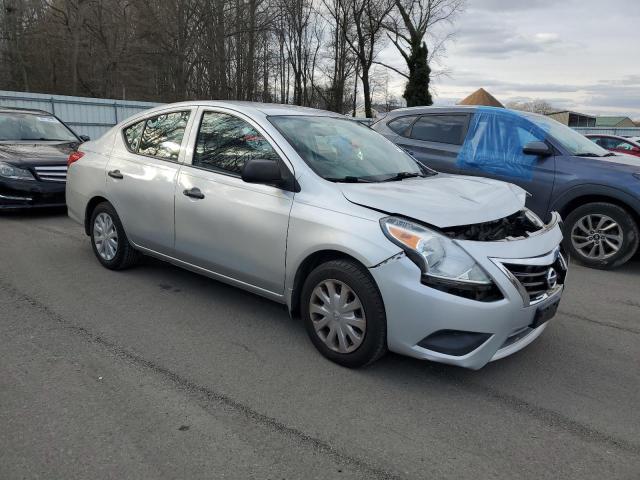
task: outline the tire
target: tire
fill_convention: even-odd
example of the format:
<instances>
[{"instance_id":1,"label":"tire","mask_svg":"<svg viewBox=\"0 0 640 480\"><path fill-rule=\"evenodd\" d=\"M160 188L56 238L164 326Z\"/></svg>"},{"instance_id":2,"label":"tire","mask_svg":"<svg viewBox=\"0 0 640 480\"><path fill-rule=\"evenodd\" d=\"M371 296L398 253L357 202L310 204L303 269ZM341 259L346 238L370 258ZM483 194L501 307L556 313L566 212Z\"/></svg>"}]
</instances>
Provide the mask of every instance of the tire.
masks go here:
<instances>
[{"instance_id":1,"label":"tire","mask_svg":"<svg viewBox=\"0 0 640 480\"><path fill-rule=\"evenodd\" d=\"M596 202L583 205L570 212L566 218L564 231L565 246L573 259L588 267L600 269L611 269L619 267L628 261L637 251L639 240L639 234L638 225L628 211L618 205L602 202ZM604 222L597 228L601 221ZM596 245L595 251L591 251Z\"/></svg>"},{"instance_id":2,"label":"tire","mask_svg":"<svg viewBox=\"0 0 640 480\"><path fill-rule=\"evenodd\" d=\"M95 255L102 265L107 268L113 270L120 270L128 268L137 263L141 255L129 242L124 229L118 215L112 205L108 202L102 202L96 206L91 215L90 228L90 232L91 244ZM99 241L101 228L113 233L115 233L116 246L114 250L113 243L107 240ZM106 250L97 246L105 243L110 245L110 249ZM113 230L109 227L113 225ZM111 223L106 220L109 219Z\"/></svg>"},{"instance_id":3,"label":"tire","mask_svg":"<svg viewBox=\"0 0 640 480\"><path fill-rule=\"evenodd\" d=\"M364 267L352 260L332 260L318 266L309 274L304 283L301 295L301 311L306 330L312 342L322 355L336 363L349 368L363 367L376 361L387 352L386 334L387 330L384 304L376 284ZM322 299L334 298L335 306ZM335 295L329 294L332 287ZM332 329L336 332L335 336L330 333ZM316 329L325 323L325 327ZM355 308L359 301L360 308ZM337 312L335 317L332 312Z\"/></svg>"}]
</instances>

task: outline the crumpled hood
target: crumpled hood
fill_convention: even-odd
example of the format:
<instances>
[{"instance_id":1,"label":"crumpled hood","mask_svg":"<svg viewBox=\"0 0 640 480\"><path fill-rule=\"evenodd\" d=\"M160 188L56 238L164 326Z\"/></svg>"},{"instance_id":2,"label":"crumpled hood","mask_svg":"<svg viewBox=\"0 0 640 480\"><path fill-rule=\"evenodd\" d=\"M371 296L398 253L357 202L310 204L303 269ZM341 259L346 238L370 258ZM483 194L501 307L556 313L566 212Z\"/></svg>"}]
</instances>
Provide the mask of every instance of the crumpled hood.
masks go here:
<instances>
[{"instance_id":1,"label":"crumpled hood","mask_svg":"<svg viewBox=\"0 0 640 480\"><path fill-rule=\"evenodd\" d=\"M75 142L44 142L40 143L34 142L27 142L5 143L0 142L0 161L10 162L15 165L61 164L65 164L69 155L79 144Z\"/></svg>"},{"instance_id":2,"label":"crumpled hood","mask_svg":"<svg viewBox=\"0 0 640 480\"><path fill-rule=\"evenodd\" d=\"M400 181L376 183L337 183L346 198L353 203L385 212L413 218L440 228L486 222L503 218L522 209L526 199L526 192L521 188L512 184L486 178L441 174L431 177L407 179Z\"/></svg>"}]
</instances>

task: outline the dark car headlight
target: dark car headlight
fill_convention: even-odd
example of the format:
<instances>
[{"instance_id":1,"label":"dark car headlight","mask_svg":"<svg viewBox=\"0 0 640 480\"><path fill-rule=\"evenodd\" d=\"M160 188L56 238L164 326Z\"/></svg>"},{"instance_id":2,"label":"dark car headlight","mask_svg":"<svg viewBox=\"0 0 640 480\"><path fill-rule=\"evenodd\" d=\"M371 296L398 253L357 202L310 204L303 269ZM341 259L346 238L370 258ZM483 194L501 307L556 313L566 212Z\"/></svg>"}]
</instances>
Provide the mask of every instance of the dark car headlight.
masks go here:
<instances>
[{"instance_id":1,"label":"dark car headlight","mask_svg":"<svg viewBox=\"0 0 640 480\"><path fill-rule=\"evenodd\" d=\"M13 165L4 162L0 162L0 178L10 179L17 180L30 180L34 182L35 178L30 171L25 169L19 168Z\"/></svg>"}]
</instances>

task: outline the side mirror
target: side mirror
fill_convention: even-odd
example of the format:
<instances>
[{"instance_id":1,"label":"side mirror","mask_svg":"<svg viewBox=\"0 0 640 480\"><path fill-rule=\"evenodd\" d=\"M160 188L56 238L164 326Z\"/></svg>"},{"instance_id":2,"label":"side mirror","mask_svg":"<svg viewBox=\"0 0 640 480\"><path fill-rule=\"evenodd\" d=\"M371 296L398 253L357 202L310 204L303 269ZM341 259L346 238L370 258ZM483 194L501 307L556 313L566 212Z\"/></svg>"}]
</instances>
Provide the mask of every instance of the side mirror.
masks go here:
<instances>
[{"instance_id":1,"label":"side mirror","mask_svg":"<svg viewBox=\"0 0 640 480\"><path fill-rule=\"evenodd\" d=\"M280 184L283 179L278 162L273 160L259 159L250 159L245 164L241 176L242 180L248 183L267 184Z\"/></svg>"},{"instance_id":2,"label":"side mirror","mask_svg":"<svg viewBox=\"0 0 640 480\"><path fill-rule=\"evenodd\" d=\"M523 148L523 153L527 155L532 155L544 157L552 156L552 151L548 144L544 142L538 141L533 141L526 144Z\"/></svg>"},{"instance_id":3,"label":"side mirror","mask_svg":"<svg viewBox=\"0 0 640 480\"><path fill-rule=\"evenodd\" d=\"M90 141L90 137L86 135L78 135L79 139L83 142L87 142Z\"/></svg>"}]
</instances>

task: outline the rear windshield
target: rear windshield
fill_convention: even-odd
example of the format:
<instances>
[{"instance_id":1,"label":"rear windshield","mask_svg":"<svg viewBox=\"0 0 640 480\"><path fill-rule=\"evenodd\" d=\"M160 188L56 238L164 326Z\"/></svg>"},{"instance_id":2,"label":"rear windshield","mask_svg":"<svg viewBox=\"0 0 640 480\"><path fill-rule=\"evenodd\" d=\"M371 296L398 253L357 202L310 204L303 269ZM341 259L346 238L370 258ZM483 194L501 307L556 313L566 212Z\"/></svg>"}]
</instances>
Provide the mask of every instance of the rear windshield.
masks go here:
<instances>
[{"instance_id":1,"label":"rear windshield","mask_svg":"<svg viewBox=\"0 0 640 480\"><path fill-rule=\"evenodd\" d=\"M56 118L50 115L13 112L8 113L0 113L0 141L56 141L77 142L78 138L63 124Z\"/></svg>"}]
</instances>

